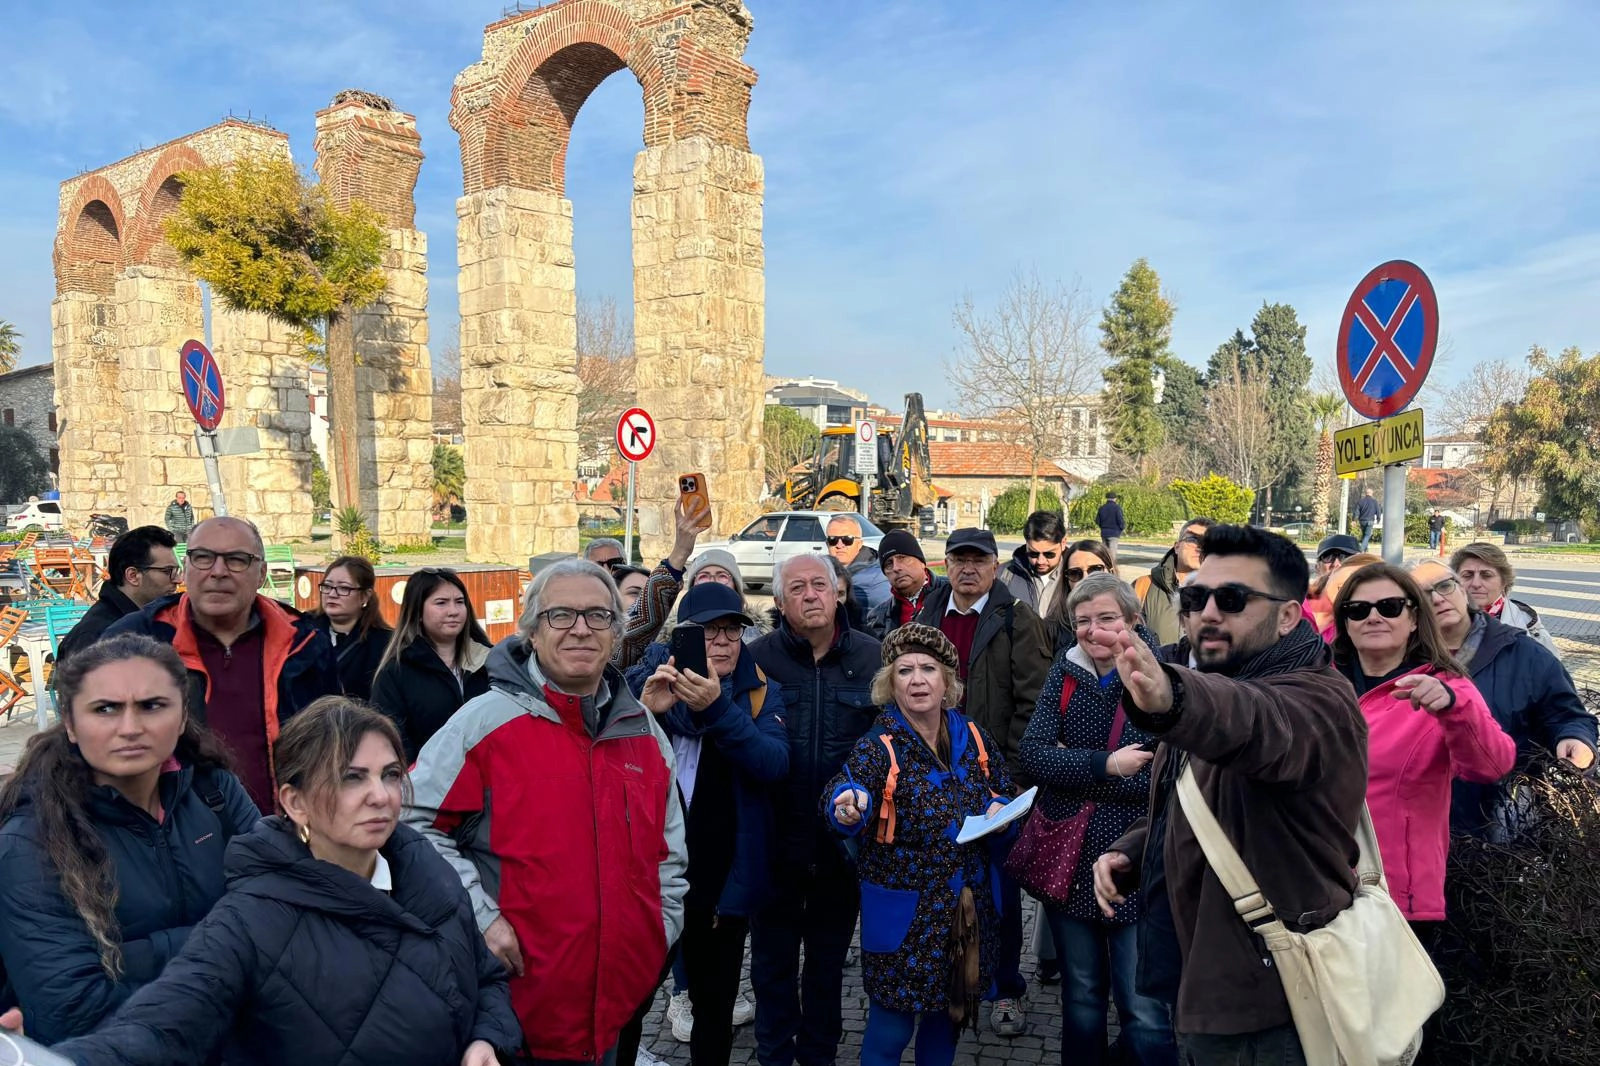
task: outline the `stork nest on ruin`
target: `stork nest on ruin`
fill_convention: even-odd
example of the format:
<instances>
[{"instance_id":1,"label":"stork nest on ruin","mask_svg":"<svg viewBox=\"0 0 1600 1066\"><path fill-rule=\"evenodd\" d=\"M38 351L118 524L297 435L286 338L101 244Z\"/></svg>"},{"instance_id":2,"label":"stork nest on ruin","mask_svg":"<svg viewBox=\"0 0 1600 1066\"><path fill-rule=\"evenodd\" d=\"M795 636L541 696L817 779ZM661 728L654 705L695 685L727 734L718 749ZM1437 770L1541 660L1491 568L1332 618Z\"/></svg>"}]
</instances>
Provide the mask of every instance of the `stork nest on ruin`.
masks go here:
<instances>
[{"instance_id":1,"label":"stork nest on ruin","mask_svg":"<svg viewBox=\"0 0 1600 1066\"><path fill-rule=\"evenodd\" d=\"M1448 922L1434 949L1435 960L1447 986L1447 999L1437 1018L1437 1034L1424 1043L1424 1058L1443 1063L1516 1063L1528 1066L1592 1066L1600 1057L1600 896L1600 786L1593 775L1546 756L1510 779L1503 842L1456 837L1451 842L1446 883ZM1585 690L1585 701L1592 709L1598 694Z\"/></svg>"},{"instance_id":2,"label":"stork nest on ruin","mask_svg":"<svg viewBox=\"0 0 1600 1066\"><path fill-rule=\"evenodd\" d=\"M385 111L398 111L395 105L389 98L367 91L353 88L340 91L333 98L330 106L337 106L349 102L356 102L374 110Z\"/></svg>"}]
</instances>

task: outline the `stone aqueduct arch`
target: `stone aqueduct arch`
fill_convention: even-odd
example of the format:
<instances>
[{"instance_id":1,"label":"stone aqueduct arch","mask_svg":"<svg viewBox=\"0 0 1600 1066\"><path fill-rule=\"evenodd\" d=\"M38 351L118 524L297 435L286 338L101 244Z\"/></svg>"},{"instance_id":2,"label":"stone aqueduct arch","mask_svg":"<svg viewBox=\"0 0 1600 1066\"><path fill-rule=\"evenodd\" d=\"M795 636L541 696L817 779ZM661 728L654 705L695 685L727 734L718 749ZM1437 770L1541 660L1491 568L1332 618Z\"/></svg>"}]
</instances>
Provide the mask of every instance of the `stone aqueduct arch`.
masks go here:
<instances>
[{"instance_id":1,"label":"stone aqueduct arch","mask_svg":"<svg viewBox=\"0 0 1600 1066\"><path fill-rule=\"evenodd\" d=\"M457 204L470 558L501 561L578 546L573 481L577 458L576 306L571 202L563 196L565 158L572 122L595 86L626 66L643 89L644 146L634 165L633 242L638 399L656 418L660 439L652 459L640 467L640 520L646 558L664 553L677 473L702 470L710 477L720 531L730 532L755 510L760 493L764 300L761 160L748 150L747 115L755 73L741 61L753 22L740 0L564 0L487 26L482 59L456 78L450 120L461 141L464 194ZM201 293L161 234L181 194L180 172L260 153L288 156L285 134L233 119L62 183L54 258L58 291L52 306L62 494L69 512L124 512L132 524L156 522L175 489L203 498L204 479L176 366L181 342L202 335ZM431 387L427 337L426 238L415 229L413 192L422 155L414 118L373 95L347 90L316 118L317 171L338 202L360 198L378 210L390 229L387 293L355 320L360 369L359 452L369 523L383 540L427 536L431 477ZM212 346L225 376L231 426L256 425L264 450L222 462L230 510L257 520L269 541L309 537L310 418L306 374L288 330L259 315L225 313L213 314Z\"/></svg>"},{"instance_id":2,"label":"stone aqueduct arch","mask_svg":"<svg viewBox=\"0 0 1600 1066\"><path fill-rule=\"evenodd\" d=\"M571 479L577 460L576 304L571 202L564 197L564 164L572 125L587 96L607 77L626 68L642 86L645 146L635 162L633 199L634 311L638 400L654 415L660 434L656 452L639 470L640 519L646 559L662 555L671 532L664 525L681 471L708 474L722 532L729 532L754 510L762 489L760 443L764 309L761 160L749 151L747 115L755 73L741 61L753 22L740 0L567 0L542 9L518 14L486 27L482 60L466 69L455 82L450 120L461 141L464 193L458 204L463 402L471 558L503 558L578 547Z\"/></svg>"}]
</instances>

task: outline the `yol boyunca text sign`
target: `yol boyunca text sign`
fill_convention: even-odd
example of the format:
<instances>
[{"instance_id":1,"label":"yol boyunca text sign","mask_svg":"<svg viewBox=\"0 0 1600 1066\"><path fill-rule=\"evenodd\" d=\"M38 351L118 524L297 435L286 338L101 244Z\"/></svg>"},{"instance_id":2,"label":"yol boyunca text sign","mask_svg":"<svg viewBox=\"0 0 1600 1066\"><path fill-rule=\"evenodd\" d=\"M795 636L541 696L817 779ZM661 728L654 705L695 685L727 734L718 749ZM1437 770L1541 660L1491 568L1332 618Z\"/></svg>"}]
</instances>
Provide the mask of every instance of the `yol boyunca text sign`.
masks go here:
<instances>
[{"instance_id":1,"label":"yol boyunca text sign","mask_svg":"<svg viewBox=\"0 0 1600 1066\"><path fill-rule=\"evenodd\" d=\"M1374 468L1422 459L1424 447L1424 418L1422 409L1413 409L1392 417L1338 431L1334 436L1336 475L1343 477Z\"/></svg>"}]
</instances>

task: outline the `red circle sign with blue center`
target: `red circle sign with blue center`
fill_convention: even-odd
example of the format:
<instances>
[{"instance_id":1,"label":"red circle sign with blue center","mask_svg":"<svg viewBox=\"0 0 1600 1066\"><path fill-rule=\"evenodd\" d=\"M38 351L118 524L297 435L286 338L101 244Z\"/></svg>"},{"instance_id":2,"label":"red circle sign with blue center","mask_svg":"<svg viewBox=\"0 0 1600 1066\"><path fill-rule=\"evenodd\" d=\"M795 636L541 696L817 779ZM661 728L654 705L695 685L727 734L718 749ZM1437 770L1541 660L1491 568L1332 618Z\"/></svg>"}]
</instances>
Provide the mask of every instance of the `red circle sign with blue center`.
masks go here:
<instances>
[{"instance_id":1,"label":"red circle sign with blue center","mask_svg":"<svg viewBox=\"0 0 1600 1066\"><path fill-rule=\"evenodd\" d=\"M1337 373L1349 405L1369 419L1381 419L1401 411L1415 398L1432 365L1439 331L1438 305L1434 289L1426 274L1413 263L1397 259L1374 268L1355 288L1341 319L1336 352Z\"/></svg>"},{"instance_id":2,"label":"red circle sign with blue center","mask_svg":"<svg viewBox=\"0 0 1600 1066\"><path fill-rule=\"evenodd\" d=\"M215 360L204 344L197 340L189 340L180 351L180 371L187 405L199 427L206 432L214 431L218 427L225 409L224 388L220 372Z\"/></svg>"}]
</instances>

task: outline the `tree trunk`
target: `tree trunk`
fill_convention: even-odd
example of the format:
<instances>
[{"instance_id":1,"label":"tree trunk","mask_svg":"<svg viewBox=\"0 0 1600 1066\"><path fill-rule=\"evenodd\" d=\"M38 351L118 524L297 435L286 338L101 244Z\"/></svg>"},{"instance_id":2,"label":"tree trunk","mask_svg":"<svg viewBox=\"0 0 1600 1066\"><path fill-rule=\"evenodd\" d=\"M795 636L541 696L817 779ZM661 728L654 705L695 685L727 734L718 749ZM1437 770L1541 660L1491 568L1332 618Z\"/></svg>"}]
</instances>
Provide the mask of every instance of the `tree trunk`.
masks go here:
<instances>
[{"instance_id":1,"label":"tree trunk","mask_svg":"<svg viewBox=\"0 0 1600 1066\"><path fill-rule=\"evenodd\" d=\"M1334 468L1333 455L1333 442L1331 433L1325 426L1320 435L1317 446L1314 482L1314 501L1312 517L1313 526L1320 532L1327 529Z\"/></svg>"},{"instance_id":2,"label":"tree trunk","mask_svg":"<svg viewBox=\"0 0 1600 1066\"><path fill-rule=\"evenodd\" d=\"M1036 451L1030 454L1030 477L1027 510L1028 515L1033 514L1037 507L1038 473L1038 455Z\"/></svg>"},{"instance_id":3,"label":"tree trunk","mask_svg":"<svg viewBox=\"0 0 1600 1066\"><path fill-rule=\"evenodd\" d=\"M347 507L361 508L360 489L360 466L357 433L358 411L356 384L356 366L352 316L347 308L343 308L327 321L326 348L328 370L330 487L335 514ZM368 515L369 531L374 517Z\"/></svg>"}]
</instances>

